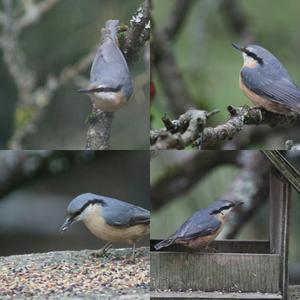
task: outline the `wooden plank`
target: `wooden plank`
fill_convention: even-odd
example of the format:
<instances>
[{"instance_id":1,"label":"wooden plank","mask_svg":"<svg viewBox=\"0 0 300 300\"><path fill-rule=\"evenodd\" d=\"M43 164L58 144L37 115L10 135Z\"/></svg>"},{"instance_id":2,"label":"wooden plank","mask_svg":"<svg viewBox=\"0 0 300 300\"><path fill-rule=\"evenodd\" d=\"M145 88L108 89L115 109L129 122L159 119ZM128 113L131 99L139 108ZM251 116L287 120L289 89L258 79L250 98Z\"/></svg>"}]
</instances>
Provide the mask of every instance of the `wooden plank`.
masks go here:
<instances>
[{"instance_id":1,"label":"wooden plank","mask_svg":"<svg viewBox=\"0 0 300 300\"><path fill-rule=\"evenodd\" d=\"M291 185L283 179L278 177L274 171L270 173L270 205L271 203L270 212L270 247L271 253L280 254L280 280L279 285L281 292L282 290L283 299L288 299L288 257L289 235L289 210L291 195Z\"/></svg>"},{"instance_id":2,"label":"wooden plank","mask_svg":"<svg viewBox=\"0 0 300 300\"><path fill-rule=\"evenodd\" d=\"M289 295L288 299L291 300L297 300L295 299L299 300L300 298L300 285L292 285L288 287L288 291Z\"/></svg>"},{"instance_id":3,"label":"wooden plank","mask_svg":"<svg viewBox=\"0 0 300 300\"><path fill-rule=\"evenodd\" d=\"M211 292L203 292L199 291L187 292L167 292L162 291L158 292L151 292L150 295L151 299L157 299L155 300L164 299L177 299L175 300L184 299L192 299L194 300L199 299L203 300L204 299L220 299L218 300L225 299L223 300L234 299L252 300L256 299L258 300L261 299L282 299L282 296L280 294L260 293L233 293Z\"/></svg>"},{"instance_id":4,"label":"wooden plank","mask_svg":"<svg viewBox=\"0 0 300 300\"><path fill-rule=\"evenodd\" d=\"M279 262L280 256L276 254L242 254L208 253L155 252L152 252L150 257L151 265L150 271L151 277L151 290L170 290L174 291L199 290L210 292L215 291L238 292L248 292L279 293Z\"/></svg>"},{"instance_id":5,"label":"wooden plank","mask_svg":"<svg viewBox=\"0 0 300 300\"><path fill-rule=\"evenodd\" d=\"M285 179L286 181L290 183L297 192L300 193L300 172L282 155L279 150L262 150L262 151L268 158L271 162L272 164Z\"/></svg>"},{"instance_id":6,"label":"wooden plank","mask_svg":"<svg viewBox=\"0 0 300 300\"><path fill-rule=\"evenodd\" d=\"M214 249L218 253L259 253L264 254L270 253L270 242L263 240L216 240L211 243L209 247ZM161 252L190 252L189 249L180 245L172 245L172 246L158 250ZM162 240L151 240L150 243L151 251L155 251L154 245ZM197 252L209 252L205 249L197 250Z\"/></svg>"}]
</instances>

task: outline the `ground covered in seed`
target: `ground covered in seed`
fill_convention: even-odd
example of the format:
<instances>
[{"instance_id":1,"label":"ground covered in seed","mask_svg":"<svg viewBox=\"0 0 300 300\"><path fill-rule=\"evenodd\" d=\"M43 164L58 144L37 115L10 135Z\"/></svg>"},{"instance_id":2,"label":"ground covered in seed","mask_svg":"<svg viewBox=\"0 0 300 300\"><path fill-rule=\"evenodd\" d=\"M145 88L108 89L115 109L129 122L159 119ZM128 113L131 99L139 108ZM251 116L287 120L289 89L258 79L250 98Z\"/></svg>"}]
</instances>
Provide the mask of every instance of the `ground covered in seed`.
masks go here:
<instances>
[{"instance_id":1,"label":"ground covered in seed","mask_svg":"<svg viewBox=\"0 0 300 300\"><path fill-rule=\"evenodd\" d=\"M150 267L149 250L146 248L139 248L134 262L131 258L131 249L115 249L109 250L105 256L99 257L94 256L96 252L91 250L54 252L38 254L18 255L6 257L0 257L0 299L17 298L19 299L29 297L37 299L66 299L70 298L101 299L149 299Z\"/></svg>"}]
</instances>

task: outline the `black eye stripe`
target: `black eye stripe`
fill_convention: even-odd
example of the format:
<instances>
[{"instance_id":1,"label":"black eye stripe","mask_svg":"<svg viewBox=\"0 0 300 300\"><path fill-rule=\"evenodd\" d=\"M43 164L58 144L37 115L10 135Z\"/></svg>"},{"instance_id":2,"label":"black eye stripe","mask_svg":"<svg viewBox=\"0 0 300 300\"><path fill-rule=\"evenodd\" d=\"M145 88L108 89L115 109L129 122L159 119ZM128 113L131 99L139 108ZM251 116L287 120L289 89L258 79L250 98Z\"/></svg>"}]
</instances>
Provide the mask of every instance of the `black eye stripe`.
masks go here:
<instances>
[{"instance_id":1,"label":"black eye stripe","mask_svg":"<svg viewBox=\"0 0 300 300\"><path fill-rule=\"evenodd\" d=\"M84 204L81 208L72 215L72 218L74 218L81 214L90 204L94 204L98 203L102 205L103 206L105 206L105 204L104 200L100 199L93 199L91 200L90 200Z\"/></svg>"},{"instance_id":2,"label":"black eye stripe","mask_svg":"<svg viewBox=\"0 0 300 300\"><path fill-rule=\"evenodd\" d=\"M119 92L121 90L121 86L120 85L115 88L109 87L105 87L95 88L91 90L94 92Z\"/></svg>"},{"instance_id":3,"label":"black eye stripe","mask_svg":"<svg viewBox=\"0 0 300 300\"><path fill-rule=\"evenodd\" d=\"M246 49L244 49L244 52L249 56L256 60L259 64L263 64L263 62L262 58L259 57L254 53Z\"/></svg>"},{"instance_id":4,"label":"black eye stripe","mask_svg":"<svg viewBox=\"0 0 300 300\"><path fill-rule=\"evenodd\" d=\"M229 204L225 206L224 206L217 210L212 211L210 214L212 215L213 214L217 214L223 211L224 210L228 209L234 206L234 204Z\"/></svg>"}]
</instances>

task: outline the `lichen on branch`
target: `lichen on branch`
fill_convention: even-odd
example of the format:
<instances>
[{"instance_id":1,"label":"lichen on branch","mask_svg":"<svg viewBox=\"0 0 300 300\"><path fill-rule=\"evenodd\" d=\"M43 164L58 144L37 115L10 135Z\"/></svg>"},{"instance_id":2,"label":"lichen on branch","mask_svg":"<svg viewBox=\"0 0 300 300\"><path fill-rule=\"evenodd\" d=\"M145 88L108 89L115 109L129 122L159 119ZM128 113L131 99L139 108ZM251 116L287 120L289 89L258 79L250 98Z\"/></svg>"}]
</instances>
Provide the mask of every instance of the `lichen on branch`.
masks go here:
<instances>
[{"instance_id":1,"label":"lichen on branch","mask_svg":"<svg viewBox=\"0 0 300 300\"><path fill-rule=\"evenodd\" d=\"M201 149L219 149L228 141L232 139L248 125L268 125L272 127L283 125L292 125L299 116L293 113L286 115L282 115L266 111L262 108L244 106L238 107L228 106L229 118L226 122L215 127L207 127L207 119L216 113L216 111L210 112L199 110L189 110L180 116L178 120L170 120L165 115L162 119L165 126L164 128L150 131L150 140L151 150L172 149L183 149L188 146L196 146Z\"/></svg>"}]
</instances>

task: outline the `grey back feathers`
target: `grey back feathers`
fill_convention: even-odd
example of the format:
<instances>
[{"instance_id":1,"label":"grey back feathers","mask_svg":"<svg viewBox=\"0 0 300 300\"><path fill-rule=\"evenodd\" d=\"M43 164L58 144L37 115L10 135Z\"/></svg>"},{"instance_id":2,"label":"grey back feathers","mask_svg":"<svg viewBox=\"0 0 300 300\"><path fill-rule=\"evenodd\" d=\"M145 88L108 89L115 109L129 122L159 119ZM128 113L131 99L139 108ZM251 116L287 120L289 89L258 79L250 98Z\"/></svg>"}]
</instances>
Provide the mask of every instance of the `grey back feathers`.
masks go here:
<instances>
[{"instance_id":1,"label":"grey back feathers","mask_svg":"<svg viewBox=\"0 0 300 300\"><path fill-rule=\"evenodd\" d=\"M106 22L106 26L103 32L103 40L97 51L95 58L92 65L90 77L91 83L95 83L102 86L107 86L117 91L118 89L123 88L123 92L128 100L132 94L133 90L133 85L130 73L128 68L127 63L121 51L118 46L117 41L117 37L119 21L117 20L109 20Z\"/></svg>"},{"instance_id":2,"label":"grey back feathers","mask_svg":"<svg viewBox=\"0 0 300 300\"><path fill-rule=\"evenodd\" d=\"M150 212L147 210L138 206L109 197L103 196L98 195L90 193L86 193L78 196L71 201L67 209L67 213L71 216L75 216L80 214L90 205L96 204L101 205L102 216L109 225L115 226L126 227L141 224L146 224L150 223Z\"/></svg>"},{"instance_id":3,"label":"grey back feathers","mask_svg":"<svg viewBox=\"0 0 300 300\"><path fill-rule=\"evenodd\" d=\"M225 210L235 206L235 203L227 200L219 199L212 203L207 208L201 209L196 212L184 223L178 228L176 232L167 239L162 241L153 247L158 250L164 247L170 246L170 245L179 240L184 241L200 237L211 235L215 233L222 225L220 221L214 216L224 210Z\"/></svg>"},{"instance_id":4,"label":"grey back feathers","mask_svg":"<svg viewBox=\"0 0 300 300\"><path fill-rule=\"evenodd\" d=\"M221 227L221 222L212 214L210 209L206 208L200 210L195 213L182 225L179 228L171 237L177 239L183 240L187 240L195 238L212 234Z\"/></svg>"},{"instance_id":5,"label":"grey back feathers","mask_svg":"<svg viewBox=\"0 0 300 300\"><path fill-rule=\"evenodd\" d=\"M255 45L250 45L245 48L247 50L254 53L258 57L262 59L263 63L254 68L244 67L241 72L241 77L246 87L258 95L274 101L284 105L300 114L300 91L297 85L292 80L287 71L275 56L267 50L262 47Z\"/></svg>"}]
</instances>

